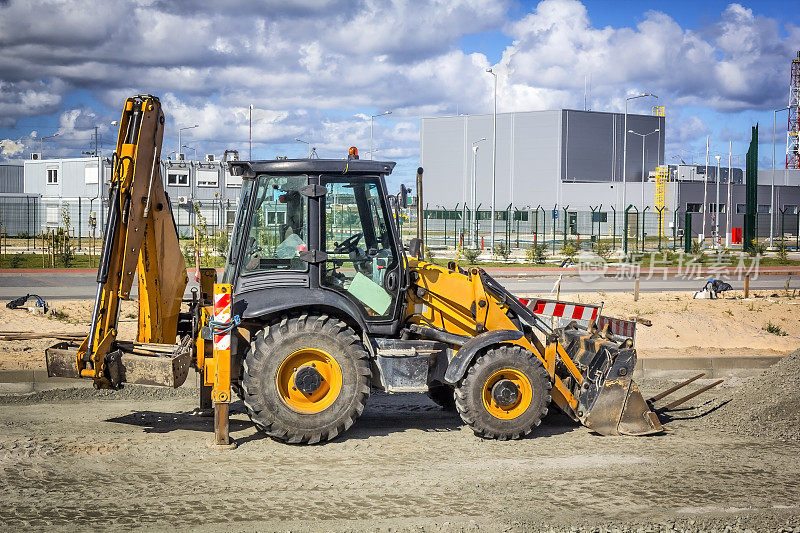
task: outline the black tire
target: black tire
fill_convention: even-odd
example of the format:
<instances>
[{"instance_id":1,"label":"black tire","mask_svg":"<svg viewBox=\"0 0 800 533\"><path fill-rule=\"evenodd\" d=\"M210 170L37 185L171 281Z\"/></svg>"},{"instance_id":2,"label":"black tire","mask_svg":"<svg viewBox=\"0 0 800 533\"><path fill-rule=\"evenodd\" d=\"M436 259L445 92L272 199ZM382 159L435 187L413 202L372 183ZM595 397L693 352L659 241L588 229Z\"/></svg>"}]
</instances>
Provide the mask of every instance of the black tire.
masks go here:
<instances>
[{"instance_id":1,"label":"black tire","mask_svg":"<svg viewBox=\"0 0 800 533\"><path fill-rule=\"evenodd\" d=\"M518 439L528 434L541 423L542 418L547 414L551 398L550 391L552 384L544 367L535 355L519 346L511 345L499 345L478 356L456 388L455 393L455 403L462 420L480 437L499 440ZM494 416L487 408L484 402L484 387L490 379L503 369L509 369L522 374L529 381L531 392L530 404L515 418L505 419Z\"/></svg>"},{"instance_id":2,"label":"black tire","mask_svg":"<svg viewBox=\"0 0 800 533\"><path fill-rule=\"evenodd\" d=\"M251 350L244 359L242 386L245 406L252 421L258 429L273 438L284 442L312 444L333 439L351 427L358 416L362 413L370 393L369 380L371 374L368 361L368 355L356 333L343 322L327 315L303 314L299 316L284 317L268 325L256 333ZM318 412L310 413L299 412L291 407L281 396L277 382L278 371L283 361L299 350L312 349L323 351L337 363L341 371L341 390L330 405Z\"/></svg>"},{"instance_id":3,"label":"black tire","mask_svg":"<svg viewBox=\"0 0 800 533\"><path fill-rule=\"evenodd\" d=\"M433 402L440 406L446 411L456 411L456 406L453 387L437 383L435 383L430 385L427 395Z\"/></svg>"}]
</instances>

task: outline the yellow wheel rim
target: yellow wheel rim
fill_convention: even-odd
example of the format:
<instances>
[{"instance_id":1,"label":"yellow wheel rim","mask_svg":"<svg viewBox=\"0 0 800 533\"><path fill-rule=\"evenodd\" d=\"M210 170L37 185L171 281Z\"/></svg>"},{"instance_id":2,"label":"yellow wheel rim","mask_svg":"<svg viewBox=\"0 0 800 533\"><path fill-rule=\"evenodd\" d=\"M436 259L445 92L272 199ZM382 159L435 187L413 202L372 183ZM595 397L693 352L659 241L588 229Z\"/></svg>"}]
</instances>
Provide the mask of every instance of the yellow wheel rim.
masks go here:
<instances>
[{"instance_id":1,"label":"yellow wheel rim","mask_svg":"<svg viewBox=\"0 0 800 533\"><path fill-rule=\"evenodd\" d=\"M525 374L515 369L502 369L495 372L485 381L482 392L483 403L487 411L496 418L507 420L513 419L521 415L527 410L531 403L533 395L532 388L529 380ZM492 393L493 388L500 380L508 380L516 386L518 392L516 400L512 404L503 406L498 404L493 398Z\"/></svg>"},{"instance_id":2,"label":"yellow wheel rim","mask_svg":"<svg viewBox=\"0 0 800 533\"><path fill-rule=\"evenodd\" d=\"M323 350L312 348L304 348L294 352L285 358L278 369L276 379L277 389L284 403L297 412L309 414L318 413L329 407L340 394L342 387L342 371L336 360ZM306 394L295 387L294 378L296 371L305 366L313 367L321 375L322 379L320 386L310 394Z\"/></svg>"}]
</instances>

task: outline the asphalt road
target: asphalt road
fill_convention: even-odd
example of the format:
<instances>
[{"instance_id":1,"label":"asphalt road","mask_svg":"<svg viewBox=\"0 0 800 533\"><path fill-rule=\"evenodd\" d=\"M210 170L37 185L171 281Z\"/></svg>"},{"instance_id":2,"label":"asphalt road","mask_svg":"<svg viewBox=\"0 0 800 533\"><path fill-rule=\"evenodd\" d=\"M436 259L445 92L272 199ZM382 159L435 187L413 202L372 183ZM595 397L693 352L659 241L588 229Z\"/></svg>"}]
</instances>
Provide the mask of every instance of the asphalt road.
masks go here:
<instances>
[{"instance_id":1,"label":"asphalt road","mask_svg":"<svg viewBox=\"0 0 800 533\"><path fill-rule=\"evenodd\" d=\"M46 299L76 299L93 298L96 291L96 274L83 272L50 272L45 271L36 273L24 272L0 272L0 303L33 292ZM577 276L563 277L561 292L566 293L602 291L608 292L633 291L634 280L630 278L603 277L590 281L585 281ZM700 279L694 278L653 276L651 279L643 275L640 279L640 291L645 292L670 291L688 291L699 290L705 282L705 278ZM511 292L518 295L549 293L553 287L556 277L526 277L522 275L510 275L496 278ZM781 289L786 287L787 275L764 275L757 278L751 278L750 285L752 290ZM725 278L736 290L743 290L743 279ZM800 288L800 281L796 278L790 281L791 288ZM187 298L191 287L198 285L191 280L187 292Z\"/></svg>"}]
</instances>

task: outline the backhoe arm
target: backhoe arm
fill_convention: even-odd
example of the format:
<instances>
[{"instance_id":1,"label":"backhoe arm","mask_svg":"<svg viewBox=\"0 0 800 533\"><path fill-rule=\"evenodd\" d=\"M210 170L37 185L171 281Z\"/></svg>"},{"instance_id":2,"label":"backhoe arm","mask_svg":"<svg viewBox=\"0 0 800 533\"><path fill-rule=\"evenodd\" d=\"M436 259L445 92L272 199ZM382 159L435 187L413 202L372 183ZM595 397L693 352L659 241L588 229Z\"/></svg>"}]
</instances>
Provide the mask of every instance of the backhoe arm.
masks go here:
<instances>
[{"instance_id":1,"label":"backhoe arm","mask_svg":"<svg viewBox=\"0 0 800 533\"><path fill-rule=\"evenodd\" d=\"M179 309L187 282L185 261L180 251L177 232L163 184L159 165L165 118L158 98L147 94L126 99L120 123L116 149L112 162L112 175L109 192L109 208L97 278L97 289L89 334L78 349L76 363L80 376L93 378L97 387L111 386L104 372L106 355L112 350L116 340L120 300L129 299L135 273L138 269L139 326L137 341L147 343L175 343Z\"/></svg>"}]
</instances>

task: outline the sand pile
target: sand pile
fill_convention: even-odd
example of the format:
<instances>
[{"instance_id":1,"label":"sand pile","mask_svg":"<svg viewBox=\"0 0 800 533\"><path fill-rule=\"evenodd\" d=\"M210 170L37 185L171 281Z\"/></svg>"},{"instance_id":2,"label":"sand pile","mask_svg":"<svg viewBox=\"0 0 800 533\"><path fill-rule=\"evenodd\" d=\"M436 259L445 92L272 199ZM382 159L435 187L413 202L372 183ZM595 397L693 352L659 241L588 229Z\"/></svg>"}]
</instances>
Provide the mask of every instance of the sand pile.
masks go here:
<instances>
[{"instance_id":1,"label":"sand pile","mask_svg":"<svg viewBox=\"0 0 800 533\"><path fill-rule=\"evenodd\" d=\"M800 348L768 369L762 374L749 380L742 386L731 390L727 402L718 409L709 415L709 421L715 426L738 433L758 437L765 437L795 441L800 440Z\"/></svg>"}]
</instances>

